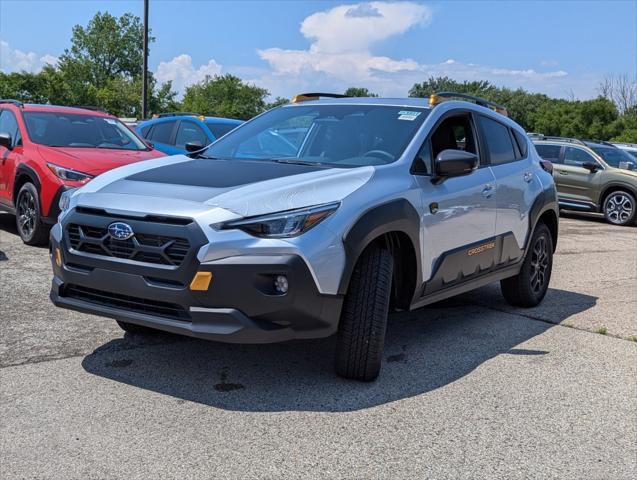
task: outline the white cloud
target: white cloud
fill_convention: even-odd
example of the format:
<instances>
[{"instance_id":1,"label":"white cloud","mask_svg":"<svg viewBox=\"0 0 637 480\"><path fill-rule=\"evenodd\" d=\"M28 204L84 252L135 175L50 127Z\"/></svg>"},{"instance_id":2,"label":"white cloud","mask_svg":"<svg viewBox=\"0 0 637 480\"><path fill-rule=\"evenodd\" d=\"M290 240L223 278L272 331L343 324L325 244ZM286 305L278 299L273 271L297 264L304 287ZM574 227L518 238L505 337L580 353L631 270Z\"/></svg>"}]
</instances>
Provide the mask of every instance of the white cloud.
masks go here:
<instances>
[{"instance_id":1,"label":"white cloud","mask_svg":"<svg viewBox=\"0 0 637 480\"><path fill-rule=\"evenodd\" d=\"M34 73L40 71L45 64L49 64L56 65L58 58L48 54L40 56L34 52L24 52L18 49L13 49L7 41L0 40L0 71L7 72L25 71Z\"/></svg>"},{"instance_id":2,"label":"white cloud","mask_svg":"<svg viewBox=\"0 0 637 480\"><path fill-rule=\"evenodd\" d=\"M206 76L212 76L220 74L222 70L221 66L215 60L211 59L207 63L196 68L194 67L192 57L186 54L182 54L167 62L163 61L159 63L155 76L160 83L172 81L173 87L178 92L183 93L185 87L204 80Z\"/></svg>"},{"instance_id":3,"label":"white cloud","mask_svg":"<svg viewBox=\"0 0 637 480\"><path fill-rule=\"evenodd\" d=\"M569 74L562 70L542 72L526 68L506 68L464 62L454 59L439 60L433 63L420 63L412 59L392 58L373 54L373 47L384 40L402 34L415 27L428 25L432 18L432 10L424 5L412 2L365 2L352 5L342 5L308 16L301 24L300 32L310 41L309 48L301 50L278 48L269 48L257 50L258 55L270 66L256 82L271 90L273 95L288 96L292 93L306 89L314 90L341 91L350 86L363 86L383 96L405 96L414 83L423 81L432 76L448 76L458 81L471 80L488 80L497 84L514 88L521 87L534 91L544 91L562 96L565 89L564 79Z\"/></svg>"}]
</instances>

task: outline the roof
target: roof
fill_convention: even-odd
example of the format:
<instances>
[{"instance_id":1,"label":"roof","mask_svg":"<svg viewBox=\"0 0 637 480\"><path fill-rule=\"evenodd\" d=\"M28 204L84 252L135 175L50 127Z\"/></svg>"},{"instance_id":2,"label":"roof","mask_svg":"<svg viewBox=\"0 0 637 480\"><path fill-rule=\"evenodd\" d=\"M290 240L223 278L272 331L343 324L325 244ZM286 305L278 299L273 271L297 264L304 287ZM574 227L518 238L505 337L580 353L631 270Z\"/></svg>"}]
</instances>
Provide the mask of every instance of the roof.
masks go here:
<instances>
[{"instance_id":1,"label":"roof","mask_svg":"<svg viewBox=\"0 0 637 480\"><path fill-rule=\"evenodd\" d=\"M98 116L113 116L108 113L102 110L95 109L91 108L75 107L52 105L42 104L24 104L22 108L24 111L45 112L49 112L53 111Z\"/></svg>"},{"instance_id":2,"label":"roof","mask_svg":"<svg viewBox=\"0 0 637 480\"><path fill-rule=\"evenodd\" d=\"M428 98L406 97L408 98L389 98L367 97L346 97L344 98L328 98L316 100L310 100L297 103L284 104L282 107L286 108L318 104L345 105L351 104L368 105L379 105L396 106L417 107L429 109Z\"/></svg>"}]
</instances>

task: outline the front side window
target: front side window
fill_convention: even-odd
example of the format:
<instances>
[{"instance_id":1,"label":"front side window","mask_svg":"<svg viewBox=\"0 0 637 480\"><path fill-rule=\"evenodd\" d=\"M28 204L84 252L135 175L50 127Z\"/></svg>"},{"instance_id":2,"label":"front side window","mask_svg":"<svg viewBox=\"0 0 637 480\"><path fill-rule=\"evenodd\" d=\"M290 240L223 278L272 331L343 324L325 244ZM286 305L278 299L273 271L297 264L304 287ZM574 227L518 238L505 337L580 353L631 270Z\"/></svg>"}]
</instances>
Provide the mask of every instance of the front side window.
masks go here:
<instances>
[{"instance_id":1,"label":"front side window","mask_svg":"<svg viewBox=\"0 0 637 480\"><path fill-rule=\"evenodd\" d=\"M24 112L24 118L29 138L35 143L55 147L98 148L121 150L147 150L148 148L132 131L121 122L114 118L81 114L74 114L55 112Z\"/></svg>"},{"instance_id":2,"label":"front side window","mask_svg":"<svg viewBox=\"0 0 637 480\"><path fill-rule=\"evenodd\" d=\"M623 150L615 147L591 147L598 155L602 157L605 162L612 167L630 170L637 170L637 161L633 159L630 155Z\"/></svg>"},{"instance_id":3,"label":"front side window","mask_svg":"<svg viewBox=\"0 0 637 480\"><path fill-rule=\"evenodd\" d=\"M554 163L559 163L560 159L561 146L557 145L541 144L536 144L535 146L536 150L540 157L546 160L550 161Z\"/></svg>"},{"instance_id":4,"label":"front side window","mask_svg":"<svg viewBox=\"0 0 637 480\"><path fill-rule=\"evenodd\" d=\"M203 147L210 143L206 135L200 127L192 122L186 121L182 121L179 126L176 137L175 146L184 150L186 143L193 142L199 142Z\"/></svg>"},{"instance_id":5,"label":"front side window","mask_svg":"<svg viewBox=\"0 0 637 480\"><path fill-rule=\"evenodd\" d=\"M220 138L234 129L239 125L237 124L228 124L208 122L206 124L209 129L216 139Z\"/></svg>"},{"instance_id":6,"label":"front side window","mask_svg":"<svg viewBox=\"0 0 637 480\"><path fill-rule=\"evenodd\" d=\"M582 167L584 163L597 163L591 155L587 152L581 149L573 147L565 147L564 158L563 162L565 165L578 166Z\"/></svg>"},{"instance_id":7,"label":"front side window","mask_svg":"<svg viewBox=\"0 0 637 480\"><path fill-rule=\"evenodd\" d=\"M502 164L516 160L516 156L510 133L508 128L496 121L480 115L480 121L489 153L491 165L495 165Z\"/></svg>"},{"instance_id":8,"label":"front side window","mask_svg":"<svg viewBox=\"0 0 637 480\"><path fill-rule=\"evenodd\" d=\"M11 111L7 110L0 111L0 133L8 133L11 137L12 145L17 145L20 143L21 139L19 128L16 117Z\"/></svg>"},{"instance_id":9,"label":"front side window","mask_svg":"<svg viewBox=\"0 0 637 480\"><path fill-rule=\"evenodd\" d=\"M275 109L255 119L216 142L205 152L205 156L221 158L268 160L283 162L324 164L332 166L349 167L389 164L399 158L421 125L428 112L425 108L376 105L355 105L347 104L337 105L321 104L289 106Z\"/></svg>"}]
</instances>

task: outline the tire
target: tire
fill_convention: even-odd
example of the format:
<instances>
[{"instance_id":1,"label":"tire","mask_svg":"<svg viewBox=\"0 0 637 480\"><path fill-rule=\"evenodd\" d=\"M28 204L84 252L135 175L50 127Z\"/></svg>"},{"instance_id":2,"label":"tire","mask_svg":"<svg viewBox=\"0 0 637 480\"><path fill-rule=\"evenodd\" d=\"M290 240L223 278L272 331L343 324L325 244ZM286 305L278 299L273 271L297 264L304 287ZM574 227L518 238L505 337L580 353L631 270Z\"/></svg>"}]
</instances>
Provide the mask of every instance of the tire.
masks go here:
<instances>
[{"instance_id":1,"label":"tire","mask_svg":"<svg viewBox=\"0 0 637 480\"><path fill-rule=\"evenodd\" d=\"M539 223L536 228L534 233L521 269L518 275L500 281L501 291L506 301L511 305L526 308L537 306L543 299L547 291L551 276L553 259L553 246L552 237L548 228L544 223Z\"/></svg>"},{"instance_id":2,"label":"tire","mask_svg":"<svg viewBox=\"0 0 637 480\"><path fill-rule=\"evenodd\" d=\"M121 329L128 333L132 335L146 335L153 334L157 333L157 330L147 327L134 324L127 322L116 320L117 323Z\"/></svg>"},{"instance_id":3,"label":"tire","mask_svg":"<svg viewBox=\"0 0 637 480\"><path fill-rule=\"evenodd\" d=\"M617 190L612 192L605 198L603 206L603 211L606 221L612 224L621 226L632 225L635 221L637 217L637 204L633 195L623 190Z\"/></svg>"},{"instance_id":4,"label":"tire","mask_svg":"<svg viewBox=\"0 0 637 480\"><path fill-rule=\"evenodd\" d=\"M394 261L389 251L376 247L370 247L362 254L353 272L343 306L337 338L335 369L338 375L344 378L365 381L373 381L380 373L391 292Z\"/></svg>"},{"instance_id":5,"label":"tire","mask_svg":"<svg viewBox=\"0 0 637 480\"><path fill-rule=\"evenodd\" d=\"M16 198L16 224L17 230L23 242L28 245L40 246L48 244L48 239L49 229L42 221L39 194L35 186L27 181L20 189Z\"/></svg>"}]
</instances>

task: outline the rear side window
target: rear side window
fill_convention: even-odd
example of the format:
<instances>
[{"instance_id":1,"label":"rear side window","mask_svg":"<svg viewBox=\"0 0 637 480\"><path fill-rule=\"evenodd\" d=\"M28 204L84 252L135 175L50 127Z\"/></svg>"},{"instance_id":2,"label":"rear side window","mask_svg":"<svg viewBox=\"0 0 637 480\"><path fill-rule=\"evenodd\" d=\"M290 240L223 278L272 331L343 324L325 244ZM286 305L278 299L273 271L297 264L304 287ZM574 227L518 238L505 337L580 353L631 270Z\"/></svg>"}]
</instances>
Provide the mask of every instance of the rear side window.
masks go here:
<instances>
[{"instance_id":1,"label":"rear side window","mask_svg":"<svg viewBox=\"0 0 637 480\"><path fill-rule=\"evenodd\" d=\"M221 124L207 123L207 125L216 140L240 125L234 124Z\"/></svg>"},{"instance_id":2,"label":"rear side window","mask_svg":"<svg viewBox=\"0 0 637 480\"><path fill-rule=\"evenodd\" d=\"M516 130L513 129L512 131L522 157L523 158L527 156L528 150L528 139L527 137Z\"/></svg>"},{"instance_id":3,"label":"rear side window","mask_svg":"<svg viewBox=\"0 0 637 480\"><path fill-rule=\"evenodd\" d=\"M492 165L502 164L516 160L515 150L508 127L503 125L498 122L486 117L480 116L480 121L489 153L490 160Z\"/></svg>"},{"instance_id":4,"label":"rear side window","mask_svg":"<svg viewBox=\"0 0 637 480\"><path fill-rule=\"evenodd\" d=\"M556 145L536 144L535 147L537 152L544 160L548 160L556 164L559 161L561 148L560 146Z\"/></svg>"},{"instance_id":5,"label":"rear side window","mask_svg":"<svg viewBox=\"0 0 637 480\"><path fill-rule=\"evenodd\" d=\"M203 147L210 143L207 137L201 128L197 125L188 121L182 121L179 126L175 142L175 146L179 148L185 149L185 144L191 142L200 142Z\"/></svg>"},{"instance_id":6,"label":"rear side window","mask_svg":"<svg viewBox=\"0 0 637 480\"><path fill-rule=\"evenodd\" d=\"M172 133L174 128L175 122L171 121L172 122L163 122L155 124L152 129L149 140L160 143L167 144L171 144Z\"/></svg>"}]
</instances>

